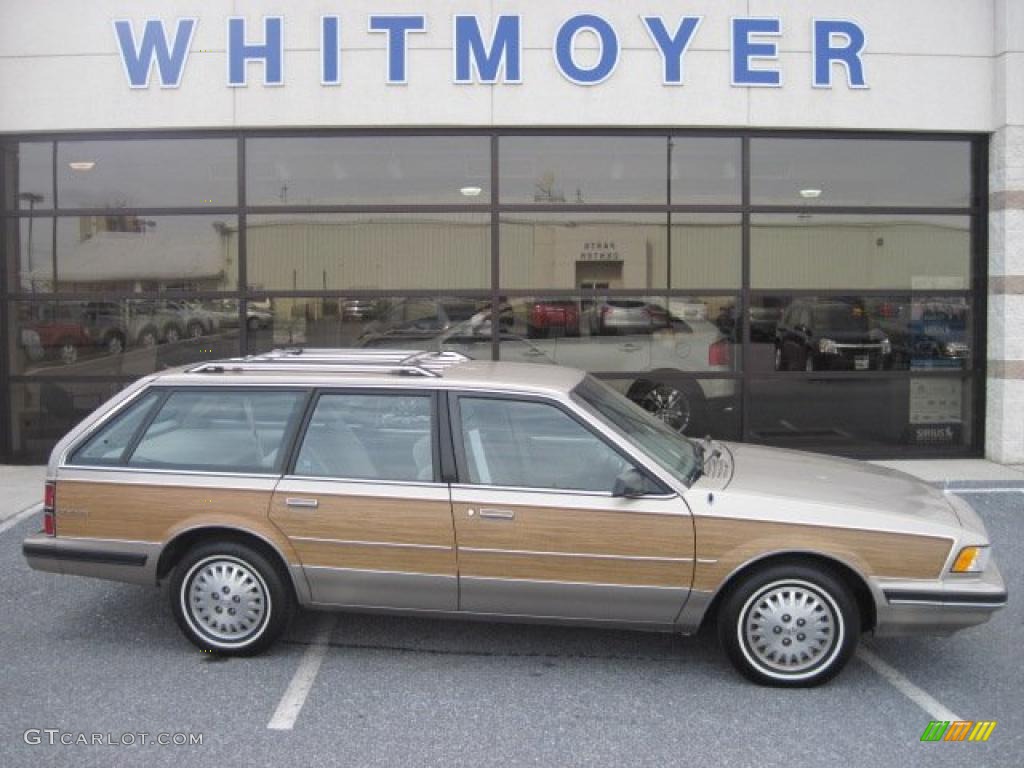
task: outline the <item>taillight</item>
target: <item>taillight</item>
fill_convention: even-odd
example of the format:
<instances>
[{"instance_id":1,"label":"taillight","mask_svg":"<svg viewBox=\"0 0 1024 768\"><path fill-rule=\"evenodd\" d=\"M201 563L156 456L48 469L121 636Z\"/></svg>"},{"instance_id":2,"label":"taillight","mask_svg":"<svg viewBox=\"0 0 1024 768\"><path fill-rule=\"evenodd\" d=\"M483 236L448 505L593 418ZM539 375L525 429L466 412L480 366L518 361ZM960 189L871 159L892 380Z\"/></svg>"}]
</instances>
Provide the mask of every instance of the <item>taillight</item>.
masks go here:
<instances>
[{"instance_id":1,"label":"taillight","mask_svg":"<svg viewBox=\"0 0 1024 768\"><path fill-rule=\"evenodd\" d=\"M48 536L56 536L56 486L55 482L46 482L44 493L44 533Z\"/></svg>"},{"instance_id":2,"label":"taillight","mask_svg":"<svg viewBox=\"0 0 1024 768\"><path fill-rule=\"evenodd\" d=\"M709 366L718 366L729 367L731 363L731 348L727 339L721 339L709 345L708 362Z\"/></svg>"}]
</instances>

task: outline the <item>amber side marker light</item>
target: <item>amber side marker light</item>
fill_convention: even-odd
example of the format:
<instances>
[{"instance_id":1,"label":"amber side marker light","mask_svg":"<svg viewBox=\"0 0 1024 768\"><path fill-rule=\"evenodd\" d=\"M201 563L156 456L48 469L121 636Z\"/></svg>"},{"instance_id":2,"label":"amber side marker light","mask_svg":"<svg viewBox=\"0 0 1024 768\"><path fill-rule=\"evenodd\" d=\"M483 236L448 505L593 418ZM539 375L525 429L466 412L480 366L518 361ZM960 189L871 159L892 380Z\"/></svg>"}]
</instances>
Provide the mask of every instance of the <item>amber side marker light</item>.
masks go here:
<instances>
[{"instance_id":1,"label":"amber side marker light","mask_svg":"<svg viewBox=\"0 0 1024 768\"><path fill-rule=\"evenodd\" d=\"M955 573L979 573L983 571L987 562L989 549L983 546L970 546L962 549L956 559L951 570Z\"/></svg>"},{"instance_id":2,"label":"amber side marker light","mask_svg":"<svg viewBox=\"0 0 1024 768\"><path fill-rule=\"evenodd\" d=\"M52 537L56 535L56 512L55 508L56 494L56 486L55 482L48 482L45 484L44 497L44 516L43 518L45 535Z\"/></svg>"}]
</instances>

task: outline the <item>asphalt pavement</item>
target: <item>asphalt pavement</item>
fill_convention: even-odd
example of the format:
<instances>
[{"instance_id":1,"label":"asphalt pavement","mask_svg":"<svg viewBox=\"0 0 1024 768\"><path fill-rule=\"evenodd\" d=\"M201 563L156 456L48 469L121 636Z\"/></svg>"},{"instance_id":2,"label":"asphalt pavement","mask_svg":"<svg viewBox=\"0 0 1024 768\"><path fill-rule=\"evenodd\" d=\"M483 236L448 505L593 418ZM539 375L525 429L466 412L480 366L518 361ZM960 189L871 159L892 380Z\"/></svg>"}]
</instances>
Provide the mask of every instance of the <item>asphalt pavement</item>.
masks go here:
<instances>
[{"instance_id":1,"label":"asphalt pavement","mask_svg":"<svg viewBox=\"0 0 1024 768\"><path fill-rule=\"evenodd\" d=\"M783 691L753 686L735 674L710 637L687 638L643 633L305 612L299 613L284 642L257 658L222 660L199 652L184 639L171 618L164 591L148 588L33 572L21 558L21 539L40 524L36 514L0 532L0 697L0 766L222 765L227 766L669 766L689 764L760 768L767 766L1020 766L1024 760L1024 672L1019 634L1024 626L1024 493L1008 490L977 487L966 494L986 521L1010 592L1010 603L992 622L947 638L867 639L863 645L895 671L896 685L859 657L831 684L817 689ZM988 743L922 743L919 738L933 717L926 706L962 719L999 721ZM169 741L201 736L202 744L144 744L164 733Z\"/></svg>"}]
</instances>

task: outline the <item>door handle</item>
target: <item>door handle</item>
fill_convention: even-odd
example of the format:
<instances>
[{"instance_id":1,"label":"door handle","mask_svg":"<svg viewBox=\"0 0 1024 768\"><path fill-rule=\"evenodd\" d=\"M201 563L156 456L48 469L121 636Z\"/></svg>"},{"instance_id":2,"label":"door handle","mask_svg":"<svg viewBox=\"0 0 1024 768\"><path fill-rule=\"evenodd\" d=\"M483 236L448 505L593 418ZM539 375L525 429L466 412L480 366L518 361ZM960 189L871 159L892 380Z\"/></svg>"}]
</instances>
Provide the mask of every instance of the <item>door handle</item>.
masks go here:
<instances>
[{"instance_id":1,"label":"door handle","mask_svg":"<svg viewBox=\"0 0 1024 768\"><path fill-rule=\"evenodd\" d=\"M318 508L319 504L318 499L288 497L290 498L286 498L286 506L291 508L312 509Z\"/></svg>"},{"instance_id":2,"label":"door handle","mask_svg":"<svg viewBox=\"0 0 1024 768\"><path fill-rule=\"evenodd\" d=\"M504 520L512 521L515 517L515 512L510 510L488 509L480 509L479 514L481 518Z\"/></svg>"}]
</instances>

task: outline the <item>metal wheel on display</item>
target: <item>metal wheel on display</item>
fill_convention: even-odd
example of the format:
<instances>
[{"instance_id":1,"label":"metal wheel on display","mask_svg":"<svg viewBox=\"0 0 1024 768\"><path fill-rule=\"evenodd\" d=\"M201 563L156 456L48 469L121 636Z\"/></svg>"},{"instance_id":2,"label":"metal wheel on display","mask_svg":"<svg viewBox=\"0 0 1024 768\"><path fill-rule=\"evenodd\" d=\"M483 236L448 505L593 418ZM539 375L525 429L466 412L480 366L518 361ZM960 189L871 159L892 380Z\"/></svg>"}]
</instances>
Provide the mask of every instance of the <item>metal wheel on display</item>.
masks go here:
<instances>
[{"instance_id":1,"label":"metal wheel on display","mask_svg":"<svg viewBox=\"0 0 1024 768\"><path fill-rule=\"evenodd\" d=\"M627 394L629 398L663 422L675 431L692 436L700 436L707 430L706 404L699 387L691 382L676 381L670 378L658 381L638 381L632 386Z\"/></svg>"}]
</instances>

